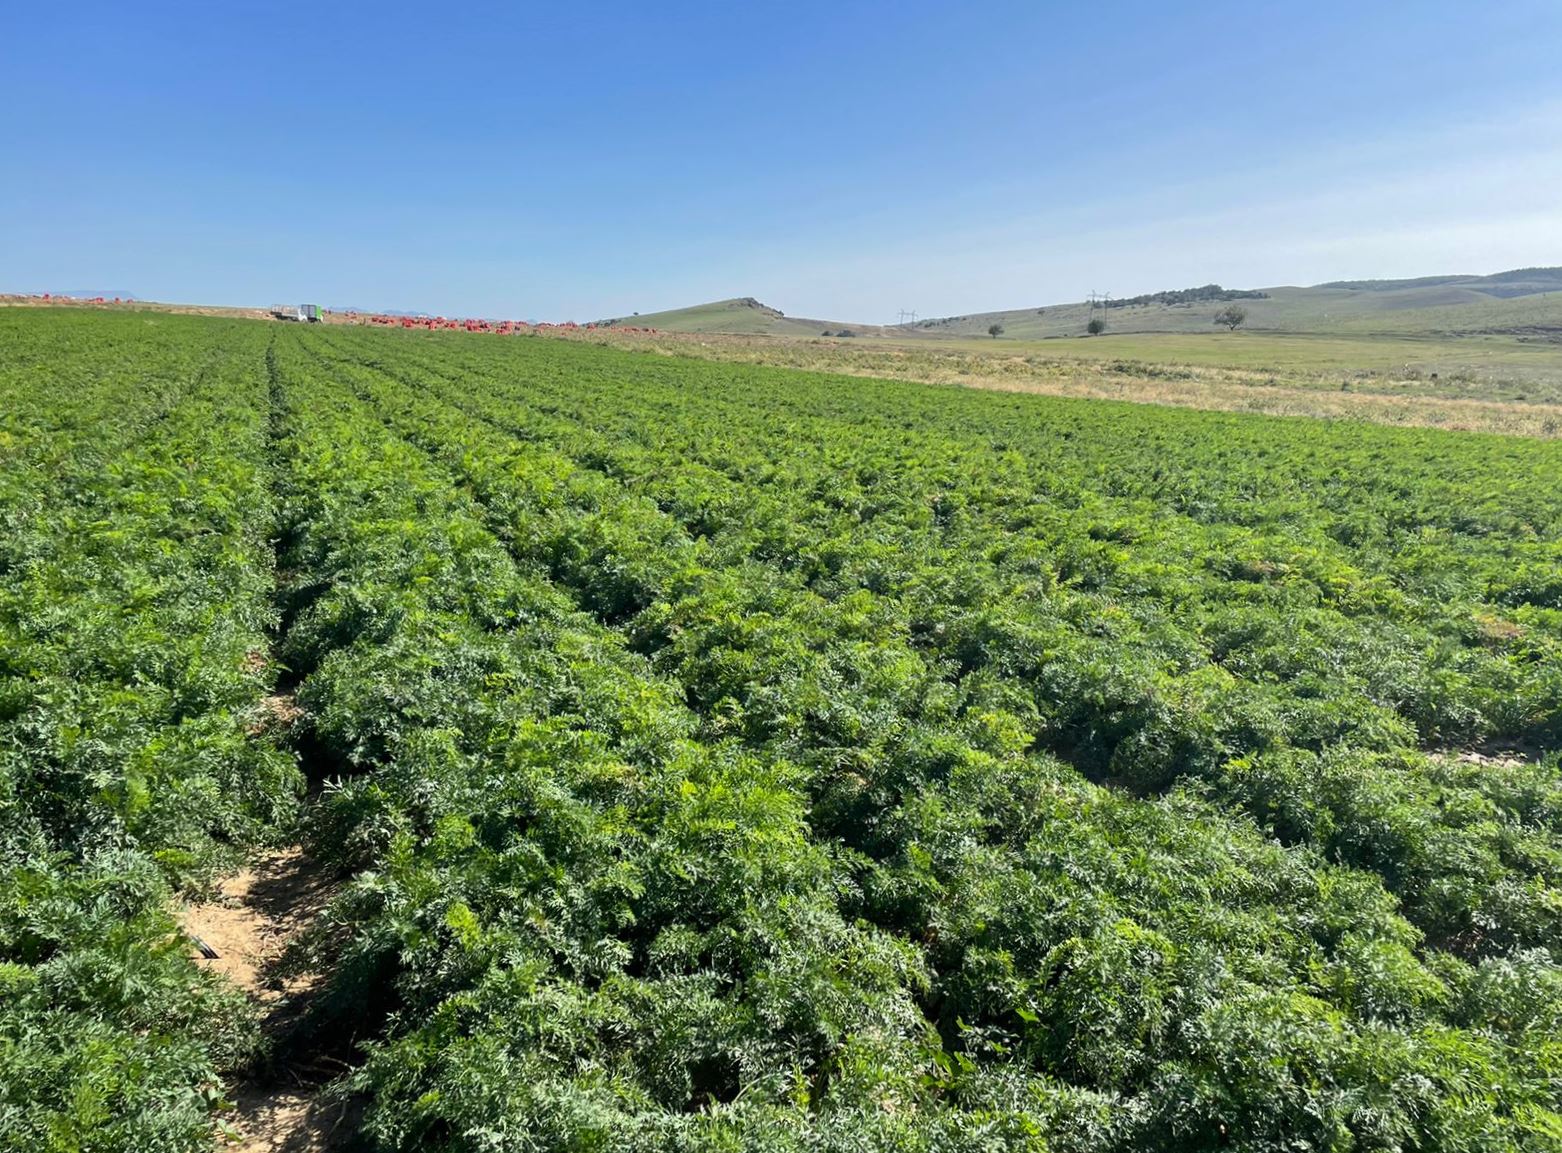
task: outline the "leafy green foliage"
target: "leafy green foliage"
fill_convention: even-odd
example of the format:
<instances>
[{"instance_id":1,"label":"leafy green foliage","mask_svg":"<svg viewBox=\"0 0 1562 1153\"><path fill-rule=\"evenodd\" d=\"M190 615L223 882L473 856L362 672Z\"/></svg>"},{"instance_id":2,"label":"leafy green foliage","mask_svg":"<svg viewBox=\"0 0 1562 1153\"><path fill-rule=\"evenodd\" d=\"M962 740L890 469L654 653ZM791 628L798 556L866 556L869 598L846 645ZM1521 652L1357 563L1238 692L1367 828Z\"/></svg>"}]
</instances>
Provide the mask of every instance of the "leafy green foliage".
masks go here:
<instances>
[{"instance_id":1,"label":"leafy green foliage","mask_svg":"<svg viewBox=\"0 0 1562 1153\"><path fill-rule=\"evenodd\" d=\"M461 1147L529 1132L550 1148L589 1138L612 1147L808 1146L979 1141L1109 1149L1359 1142L1523 1148L1555 1123L1546 1075L1556 1024L1542 991L1554 978L1555 766L1465 766L1418 746L1499 734L1544 741L1555 723L1553 641L1529 631L1543 656L1514 665L1477 622L1496 610L1477 578L1466 603L1379 572L1392 549L1425 545L1418 525L1384 543L1382 491L1318 483L1359 453L1379 468L1422 470L1384 490L1409 503L1438 483L1436 457L1392 454L1372 430L1329 430L1337 460L1284 424L1022 401L653 361L577 349L376 342L335 334L297 349L297 421L316 421L334 395L338 424L301 490L350 483L408 510L365 515L417 535L394 556L442 558L427 587L445 605L511 593L492 546L600 641L564 640L529 614L504 643L553 644L555 659L512 678L497 650L480 662L419 642L424 677L470 685L458 724L402 710L376 725L400 733L341 794L332 841L380 845L375 886L343 912L402 1006L356 1082L375 1097L368 1126L387 1146ZM788 873L765 871L753 890L722 868L766 808L733 810L719 852L676 840L679 868L744 902L720 907L649 865L677 817L656 803L666 773L698 796L712 771L666 753L693 747L744 757L732 779L797 804L800 837L777 858L795 869L818 847L831 867L797 890L829 898L807 924L864 926L881 961L818 985L788 961L786 981L806 1009L768 1009L769 971L731 965L796 945L801 964L857 955L837 937L788 922L780 935L745 914ZM560 723L604 743L521 755L567 792L570 836L561 840L550 803L506 801L519 750ZM1463 998L1494 965L1524 970L1525 1024ZM655 706L678 744L646 742L619 715L625 697ZM364 553L362 575L333 583L353 605L375 604L380 561ZM590 682L606 666L621 695L561 700L550 678ZM516 890L503 860L522 844L549 887ZM887 1016L814 1022L844 978L854 1006ZM1467 564L1501 570L1485 532L1452 536ZM1509 1085L1523 1106L1466 1099L1465 1079ZM1549 447L1434 438L1439 446L1545 455ZM457 830L448 864L431 850L421 830ZM350 443L369 457L345 466L325 448ZM486 747L477 699L507 744ZM362 647L344 665L384 682ZM497 717L553 701L520 728ZM449 938L444 962L406 951ZM1270 457L1289 450L1292 491ZM1428 643L1444 619L1461 643ZM413 972L458 978L435 991Z\"/></svg>"},{"instance_id":2,"label":"leafy green foliage","mask_svg":"<svg viewBox=\"0 0 1562 1153\"><path fill-rule=\"evenodd\" d=\"M635 356L574 344L329 330L279 331L268 356L270 398L229 381L243 429L270 428L269 457L228 424L219 457L270 473L238 506L278 520L282 660L297 678L305 747L328 784L308 823L316 851L349 878L319 937L333 976L322 1012L365 1040L348 1088L368 1098L363 1133L379 1149L858 1150L1539 1149L1561 1142L1562 975L1557 968L1562 804L1554 746L1562 726L1562 615L1548 589L1562 555L1562 452L1553 444L1002 396ZM212 859L211 829L240 842L286 820L275 775L209 771L208 806L159 806L205 776L182 753L140 787L90 794L28 785L6 796L63 798L27 812L37 834L84 874L50 881L78 903L120 874L93 827L179 850L113 909L137 929L137 956L157 959L158 885ZM196 750L227 750L215 763L273 765L265 740L221 727L257 689L161 673ZM1 976L36 1016L70 1000L23 928L10 928ZM174 628L122 657L104 630L82 634L81 657L117 670L177 650ZM30 1086L76 1083L87 1069L29 1041ZM193 1063L156 1072L176 1086L223 1058L213 1000ZM1504 741L1525 755L1471 761L1446 750ZM136 1036L130 1009L103 995L123 1046ZM30 445L40 459L67 435L58 416ZM130 554L85 583L107 599ZM239 573L264 572L270 558L234 543ZM113 746L103 764L135 766L141 745ZM137 1113L128 1091L102 1114L117 1123ZM9 627L29 645L50 634L29 619ZM218 330L191 320L179 340Z\"/></svg>"},{"instance_id":3,"label":"leafy green foliage","mask_svg":"<svg viewBox=\"0 0 1562 1153\"><path fill-rule=\"evenodd\" d=\"M251 1044L242 1000L198 971L167 910L172 886L197 881L289 818L297 775L290 758L249 730L264 684L252 658L265 649L270 610L269 490L265 474L266 392L261 334L243 326L140 332L129 356L116 343L127 334L84 316L50 316L45 323L8 316L0 377L0 703L0 1147L40 1149L196 1148L208 1144L219 1076Z\"/></svg>"}]
</instances>

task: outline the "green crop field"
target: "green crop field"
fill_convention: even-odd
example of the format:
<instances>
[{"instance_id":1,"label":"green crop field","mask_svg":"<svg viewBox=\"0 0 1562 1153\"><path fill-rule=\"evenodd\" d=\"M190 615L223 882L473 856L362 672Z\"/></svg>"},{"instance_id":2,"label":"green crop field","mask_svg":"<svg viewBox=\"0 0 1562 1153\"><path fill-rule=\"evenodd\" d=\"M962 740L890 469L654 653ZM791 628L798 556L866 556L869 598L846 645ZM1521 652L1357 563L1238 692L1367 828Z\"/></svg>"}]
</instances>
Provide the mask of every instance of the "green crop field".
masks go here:
<instances>
[{"instance_id":1,"label":"green crop field","mask_svg":"<svg viewBox=\"0 0 1562 1153\"><path fill-rule=\"evenodd\" d=\"M1319 1150L1534 1151L1562 1145L1562 441L994 392L652 355L574 341L18 308L0 318L0 1149L212 1149L238 1088L311 1078L371 1150L1043 1151ZM332 895L288 960L318 975L278 1031L259 1005L199 960L178 912L248 857L298 843Z\"/></svg>"}]
</instances>

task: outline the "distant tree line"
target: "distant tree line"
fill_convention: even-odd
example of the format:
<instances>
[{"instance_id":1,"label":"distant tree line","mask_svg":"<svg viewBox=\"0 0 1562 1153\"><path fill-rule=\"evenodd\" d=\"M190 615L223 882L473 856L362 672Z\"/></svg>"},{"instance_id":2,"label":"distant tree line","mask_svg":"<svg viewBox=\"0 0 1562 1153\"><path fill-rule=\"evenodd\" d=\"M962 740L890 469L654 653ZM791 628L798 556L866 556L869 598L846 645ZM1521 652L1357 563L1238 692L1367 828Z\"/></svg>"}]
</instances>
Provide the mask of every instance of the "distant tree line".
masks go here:
<instances>
[{"instance_id":1,"label":"distant tree line","mask_svg":"<svg viewBox=\"0 0 1562 1153\"><path fill-rule=\"evenodd\" d=\"M1107 308L1116 308L1160 304L1170 305L1228 301L1242 299L1268 299L1268 294L1260 290L1236 290L1226 289L1216 283L1180 290L1171 290L1119 299L1108 299L1104 302Z\"/></svg>"}]
</instances>

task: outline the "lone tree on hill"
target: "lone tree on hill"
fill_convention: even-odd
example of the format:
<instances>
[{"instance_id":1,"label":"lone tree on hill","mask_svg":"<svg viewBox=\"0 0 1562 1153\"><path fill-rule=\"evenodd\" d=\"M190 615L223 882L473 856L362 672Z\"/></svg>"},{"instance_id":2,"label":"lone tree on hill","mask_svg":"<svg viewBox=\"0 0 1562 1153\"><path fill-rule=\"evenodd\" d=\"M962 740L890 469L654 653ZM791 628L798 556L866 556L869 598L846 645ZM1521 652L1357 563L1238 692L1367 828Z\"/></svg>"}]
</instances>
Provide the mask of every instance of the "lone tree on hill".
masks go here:
<instances>
[{"instance_id":1,"label":"lone tree on hill","mask_svg":"<svg viewBox=\"0 0 1562 1153\"><path fill-rule=\"evenodd\" d=\"M1245 322L1247 315L1246 311L1243 307L1236 305L1228 305L1216 313L1213 319L1213 323L1226 326L1230 332L1234 330Z\"/></svg>"},{"instance_id":2,"label":"lone tree on hill","mask_svg":"<svg viewBox=\"0 0 1562 1153\"><path fill-rule=\"evenodd\" d=\"M1004 328L1002 324L996 323L992 323L987 330L989 336L995 339L1004 332Z\"/></svg>"},{"instance_id":3,"label":"lone tree on hill","mask_svg":"<svg viewBox=\"0 0 1562 1153\"><path fill-rule=\"evenodd\" d=\"M1104 320L1100 317L1091 317L1087 324L1087 332L1091 335L1096 335L1104 332L1106 325Z\"/></svg>"}]
</instances>

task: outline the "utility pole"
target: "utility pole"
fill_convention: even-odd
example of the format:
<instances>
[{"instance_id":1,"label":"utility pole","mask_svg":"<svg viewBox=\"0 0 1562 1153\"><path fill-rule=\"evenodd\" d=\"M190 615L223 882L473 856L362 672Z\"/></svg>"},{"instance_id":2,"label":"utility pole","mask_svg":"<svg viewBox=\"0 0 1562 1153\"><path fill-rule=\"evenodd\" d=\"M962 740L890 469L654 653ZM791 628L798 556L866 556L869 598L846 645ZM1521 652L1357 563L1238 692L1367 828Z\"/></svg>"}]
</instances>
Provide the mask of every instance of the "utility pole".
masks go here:
<instances>
[{"instance_id":1,"label":"utility pole","mask_svg":"<svg viewBox=\"0 0 1562 1153\"><path fill-rule=\"evenodd\" d=\"M901 308L898 315L899 317L899 326L905 326L909 322L914 324L918 318L918 313L914 310L909 311Z\"/></svg>"}]
</instances>

